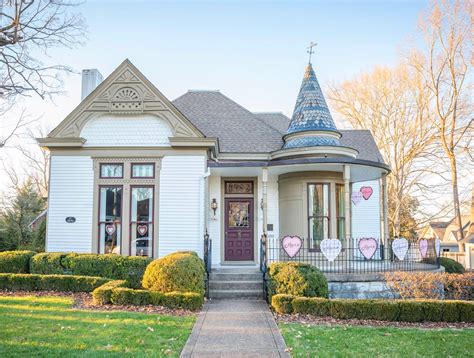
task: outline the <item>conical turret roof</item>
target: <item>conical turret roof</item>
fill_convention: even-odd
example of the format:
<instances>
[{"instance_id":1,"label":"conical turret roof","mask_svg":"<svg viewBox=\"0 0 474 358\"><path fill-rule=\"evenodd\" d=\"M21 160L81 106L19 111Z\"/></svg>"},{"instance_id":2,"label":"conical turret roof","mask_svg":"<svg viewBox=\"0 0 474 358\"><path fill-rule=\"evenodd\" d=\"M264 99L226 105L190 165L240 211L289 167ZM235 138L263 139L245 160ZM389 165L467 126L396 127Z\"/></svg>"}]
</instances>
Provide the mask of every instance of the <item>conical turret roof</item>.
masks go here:
<instances>
[{"instance_id":1,"label":"conical turret roof","mask_svg":"<svg viewBox=\"0 0 474 358\"><path fill-rule=\"evenodd\" d=\"M308 63L294 109L293 115L286 134L284 148L291 148L317 146L339 146L339 139L340 135L337 130L312 66L311 63Z\"/></svg>"}]
</instances>

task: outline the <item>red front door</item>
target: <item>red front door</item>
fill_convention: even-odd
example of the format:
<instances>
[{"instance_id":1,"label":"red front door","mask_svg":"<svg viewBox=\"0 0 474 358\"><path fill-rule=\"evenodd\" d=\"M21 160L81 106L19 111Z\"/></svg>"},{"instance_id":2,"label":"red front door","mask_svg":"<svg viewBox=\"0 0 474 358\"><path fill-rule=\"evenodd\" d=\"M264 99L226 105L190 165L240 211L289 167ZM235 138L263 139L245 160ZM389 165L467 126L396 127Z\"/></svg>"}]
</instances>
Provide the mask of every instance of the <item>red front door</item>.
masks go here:
<instances>
[{"instance_id":1,"label":"red front door","mask_svg":"<svg viewBox=\"0 0 474 358\"><path fill-rule=\"evenodd\" d=\"M252 261L254 258L254 245L253 222L253 199L243 198L229 198L225 200L225 241L224 245L225 251L225 261Z\"/></svg>"}]
</instances>

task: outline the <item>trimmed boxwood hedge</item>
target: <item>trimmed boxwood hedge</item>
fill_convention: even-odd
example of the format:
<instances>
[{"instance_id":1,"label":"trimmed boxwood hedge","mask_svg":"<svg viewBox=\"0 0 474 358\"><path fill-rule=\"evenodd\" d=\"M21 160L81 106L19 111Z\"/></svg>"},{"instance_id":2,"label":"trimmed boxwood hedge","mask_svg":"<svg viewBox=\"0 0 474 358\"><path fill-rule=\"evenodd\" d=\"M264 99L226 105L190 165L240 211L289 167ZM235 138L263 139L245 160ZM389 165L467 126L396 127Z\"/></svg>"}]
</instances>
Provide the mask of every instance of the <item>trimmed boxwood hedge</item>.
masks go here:
<instances>
[{"instance_id":1,"label":"trimmed boxwood hedge","mask_svg":"<svg viewBox=\"0 0 474 358\"><path fill-rule=\"evenodd\" d=\"M98 288L93 291L93 300L95 304L133 305L158 305L170 308L179 308L191 310L199 309L204 303L203 295L195 292L175 292L163 293L155 291L144 290L140 290L123 287L125 281L118 280L109 282Z\"/></svg>"},{"instance_id":2,"label":"trimmed boxwood hedge","mask_svg":"<svg viewBox=\"0 0 474 358\"><path fill-rule=\"evenodd\" d=\"M42 253L34 256L31 260L31 272L41 274L68 274L86 276L96 276L105 277L111 279L127 280L129 286L136 288L141 287L141 280L147 266L151 261L150 258L135 256L125 256L110 254L97 254L55 253Z\"/></svg>"},{"instance_id":3,"label":"trimmed boxwood hedge","mask_svg":"<svg viewBox=\"0 0 474 358\"><path fill-rule=\"evenodd\" d=\"M0 252L0 273L29 273L30 261L31 257L36 253L33 251L29 251L26 250L22 251L10 251Z\"/></svg>"},{"instance_id":4,"label":"trimmed boxwood hedge","mask_svg":"<svg viewBox=\"0 0 474 358\"><path fill-rule=\"evenodd\" d=\"M286 294L280 294L272 296L272 307L278 313L287 313L308 314L318 316L329 316L340 319L368 319L390 321L419 322L423 321L464 322L474 322L474 302L470 301L416 300L346 300L338 299L330 300L322 298L306 297L298 297Z\"/></svg>"},{"instance_id":5,"label":"trimmed boxwood hedge","mask_svg":"<svg viewBox=\"0 0 474 358\"><path fill-rule=\"evenodd\" d=\"M268 298L270 302L274 294L288 294L296 296L313 297L319 297L328 298L328 285L327 280L322 272L313 266L305 263L291 262L277 262L269 265L268 270Z\"/></svg>"},{"instance_id":6,"label":"trimmed boxwood hedge","mask_svg":"<svg viewBox=\"0 0 474 358\"><path fill-rule=\"evenodd\" d=\"M439 260L439 264L445 268L445 272L448 273L457 273L461 274L465 272L463 265L456 261L452 259L445 257L440 257Z\"/></svg>"},{"instance_id":7,"label":"trimmed boxwood hedge","mask_svg":"<svg viewBox=\"0 0 474 358\"><path fill-rule=\"evenodd\" d=\"M48 291L71 292L90 292L108 282L109 280L104 278L98 277L67 275L50 275L28 274L22 274L0 273L0 289L12 291Z\"/></svg>"}]
</instances>

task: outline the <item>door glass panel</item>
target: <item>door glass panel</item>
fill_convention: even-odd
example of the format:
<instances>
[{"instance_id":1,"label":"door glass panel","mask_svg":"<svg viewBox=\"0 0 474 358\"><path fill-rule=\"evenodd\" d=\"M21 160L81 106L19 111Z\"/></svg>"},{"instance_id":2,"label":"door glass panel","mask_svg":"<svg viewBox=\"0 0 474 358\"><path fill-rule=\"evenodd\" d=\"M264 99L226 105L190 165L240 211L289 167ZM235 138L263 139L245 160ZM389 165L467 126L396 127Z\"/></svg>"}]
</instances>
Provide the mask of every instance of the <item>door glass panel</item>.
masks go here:
<instances>
[{"instance_id":1,"label":"door glass panel","mask_svg":"<svg viewBox=\"0 0 474 358\"><path fill-rule=\"evenodd\" d=\"M99 249L100 253L111 254L120 254L121 242L121 231L122 215L121 211L122 207L122 187L101 187L100 190L99 226Z\"/></svg>"},{"instance_id":2,"label":"door glass panel","mask_svg":"<svg viewBox=\"0 0 474 358\"><path fill-rule=\"evenodd\" d=\"M230 202L229 205L228 228L237 228L237 227L241 228L243 227L248 228L250 224L249 221L249 202Z\"/></svg>"},{"instance_id":3,"label":"door glass panel","mask_svg":"<svg viewBox=\"0 0 474 358\"><path fill-rule=\"evenodd\" d=\"M131 204L131 256L152 256L153 236L153 188L149 187L137 188L139 187L132 187Z\"/></svg>"}]
</instances>

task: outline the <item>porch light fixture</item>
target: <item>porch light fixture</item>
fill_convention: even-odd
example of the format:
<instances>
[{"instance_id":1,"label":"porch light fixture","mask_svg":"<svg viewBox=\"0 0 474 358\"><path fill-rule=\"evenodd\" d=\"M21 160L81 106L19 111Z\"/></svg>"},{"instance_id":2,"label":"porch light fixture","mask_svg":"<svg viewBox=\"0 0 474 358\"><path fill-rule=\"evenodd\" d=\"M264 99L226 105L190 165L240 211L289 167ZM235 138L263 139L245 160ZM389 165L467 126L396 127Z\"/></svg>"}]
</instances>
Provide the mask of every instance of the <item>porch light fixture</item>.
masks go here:
<instances>
[{"instance_id":1,"label":"porch light fixture","mask_svg":"<svg viewBox=\"0 0 474 358\"><path fill-rule=\"evenodd\" d=\"M217 202L215 198L213 198L211 204L211 209L213 210L214 216L216 215L216 211L218 207L218 206Z\"/></svg>"}]
</instances>

